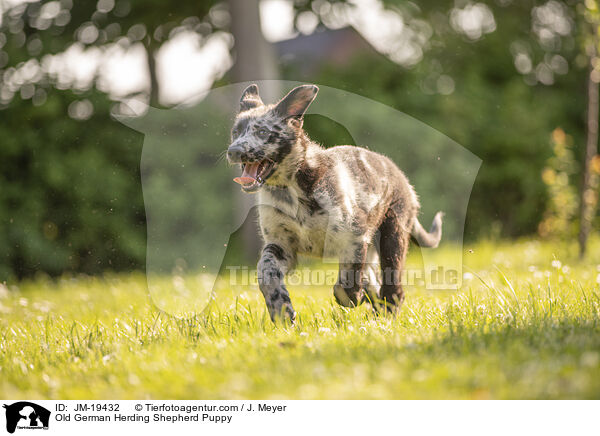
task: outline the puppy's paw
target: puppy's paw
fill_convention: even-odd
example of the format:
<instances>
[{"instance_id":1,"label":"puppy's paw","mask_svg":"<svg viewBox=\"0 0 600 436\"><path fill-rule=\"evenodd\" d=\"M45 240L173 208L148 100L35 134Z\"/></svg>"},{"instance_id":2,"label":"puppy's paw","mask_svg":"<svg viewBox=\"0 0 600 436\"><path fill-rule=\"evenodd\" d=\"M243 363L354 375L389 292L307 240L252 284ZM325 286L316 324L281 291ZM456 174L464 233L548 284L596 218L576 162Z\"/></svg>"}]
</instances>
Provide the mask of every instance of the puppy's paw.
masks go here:
<instances>
[{"instance_id":1,"label":"puppy's paw","mask_svg":"<svg viewBox=\"0 0 600 436\"><path fill-rule=\"evenodd\" d=\"M285 302L282 308L282 316L288 324L294 325L296 321L296 313L293 308L291 304Z\"/></svg>"},{"instance_id":2,"label":"puppy's paw","mask_svg":"<svg viewBox=\"0 0 600 436\"><path fill-rule=\"evenodd\" d=\"M283 302L279 307L275 307L269 311L271 316L272 321L276 324L290 325L294 326L296 319L296 313L292 307L291 303Z\"/></svg>"},{"instance_id":3,"label":"puppy's paw","mask_svg":"<svg viewBox=\"0 0 600 436\"><path fill-rule=\"evenodd\" d=\"M373 310L376 315L381 316L390 316L394 317L398 315L402 306L393 302L389 302L385 300L380 299L376 299L375 301L370 302Z\"/></svg>"}]
</instances>

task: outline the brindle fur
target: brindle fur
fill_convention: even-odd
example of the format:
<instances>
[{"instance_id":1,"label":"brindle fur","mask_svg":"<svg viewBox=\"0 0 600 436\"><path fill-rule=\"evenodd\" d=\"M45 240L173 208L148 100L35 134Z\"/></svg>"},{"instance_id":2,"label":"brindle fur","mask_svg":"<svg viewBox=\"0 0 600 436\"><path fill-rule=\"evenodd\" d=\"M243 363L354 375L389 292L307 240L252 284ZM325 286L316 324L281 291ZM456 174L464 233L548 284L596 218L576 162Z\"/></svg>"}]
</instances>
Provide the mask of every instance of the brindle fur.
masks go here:
<instances>
[{"instance_id":1,"label":"brindle fur","mask_svg":"<svg viewBox=\"0 0 600 436\"><path fill-rule=\"evenodd\" d=\"M238 114L232 130L232 143L228 151L229 162L236 163L258 161L267 158L274 162L273 170L259 190L259 221L264 244L258 266L259 285L271 317L275 321L281 317L294 321L295 313L283 280L285 274L295 267L298 254L338 257L339 261L339 278L334 287L334 297L340 305L353 307L369 299L376 309L397 309L405 298L399 279L406 256L411 234L421 246L436 247L441 239L442 213L436 214L430 232L425 231L417 219L420 207L417 195L402 171L387 157L360 147L340 146L325 149L309 139L302 127L303 115L319 90L315 85L303 85L294 89L275 105L266 105L262 102L256 85L250 85L243 93ZM265 128L269 134L262 138L256 133Z\"/></svg>"}]
</instances>

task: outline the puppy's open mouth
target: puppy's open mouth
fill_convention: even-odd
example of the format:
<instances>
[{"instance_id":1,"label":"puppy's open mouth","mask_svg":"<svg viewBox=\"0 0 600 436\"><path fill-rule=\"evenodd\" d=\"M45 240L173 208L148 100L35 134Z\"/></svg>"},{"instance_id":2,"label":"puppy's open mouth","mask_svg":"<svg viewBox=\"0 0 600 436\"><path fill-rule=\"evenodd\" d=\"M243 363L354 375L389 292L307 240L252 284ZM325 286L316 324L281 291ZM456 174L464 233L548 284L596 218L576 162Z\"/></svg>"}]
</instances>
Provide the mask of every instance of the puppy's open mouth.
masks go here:
<instances>
[{"instance_id":1,"label":"puppy's open mouth","mask_svg":"<svg viewBox=\"0 0 600 436\"><path fill-rule=\"evenodd\" d=\"M269 159L265 159L260 161L242 163L242 175L233 179L236 183L241 185L243 190L247 192L252 192L258 190L272 174L274 166L274 162Z\"/></svg>"}]
</instances>

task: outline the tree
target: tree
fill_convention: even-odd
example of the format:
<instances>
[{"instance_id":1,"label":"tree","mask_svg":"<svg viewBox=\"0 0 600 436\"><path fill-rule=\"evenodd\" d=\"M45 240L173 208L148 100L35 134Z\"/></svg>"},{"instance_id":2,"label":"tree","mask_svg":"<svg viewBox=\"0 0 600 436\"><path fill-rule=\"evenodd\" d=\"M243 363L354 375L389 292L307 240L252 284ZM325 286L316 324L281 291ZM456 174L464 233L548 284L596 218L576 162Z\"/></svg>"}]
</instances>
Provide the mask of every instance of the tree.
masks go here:
<instances>
[{"instance_id":1,"label":"tree","mask_svg":"<svg viewBox=\"0 0 600 436\"><path fill-rule=\"evenodd\" d=\"M75 44L80 44L83 48L96 47L103 49L109 44L118 43L125 47L135 44L142 44L146 50L150 83L148 89L149 104L158 105L158 82L155 57L162 44L170 37L171 32L185 29L194 31L204 37L214 31L228 26L227 11L216 0L171 3L158 0L101 0L97 1L45 0L44 1L16 3L2 10L2 25L4 38L8 40L3 50L7 53L2 69L16 68L24 62L35 60L40 66L45 55L62 53Z\"/></svg>"},{"instance_id":2,"label":"tree","mask_svg":"<svg viewBox=\"0 0 600 436\"><path fill-rule=\"evenodd\" d=\"M589 1L579 5L583 18L586 31L584 35L584 51L589 59L587 120L587 137L583 165L583 173L580 200L580 224L579 237L580 257L585 256L587 241L595 214L598 200L598 190L600 171L598 152L599 97L600 67L600 59L598 51L600 44L598 36L598 29L600 25L600 12L595 1Z\"/></svg>"},{"instance_id":3,"label":"tree","mask_svg":"<svg viewBox=\"0 0 600 436\"><path fill-rule=\"evenodd\" d=\"M235 60L231 75L234 82L240 82L256 80L276 79L279 77L276 60L271 46L265 39L262 33L259 12L259 0L229 0L229 10L231 14L231 31L234 37L235 45ZM255 217L250 216L246 220L242 230L242 236L247 258L252 259L258 253L260 246L260 241ZM270 88L261 90L262 95L269 101L275 99L279 94L278 86L274 82ZM235 194L238 198L238 203L248 205L253 199L249 196L242 193L238 187L234 187ZM247 210L247 207L241 206L240 211Z\"/></svg>"}]
</instances>

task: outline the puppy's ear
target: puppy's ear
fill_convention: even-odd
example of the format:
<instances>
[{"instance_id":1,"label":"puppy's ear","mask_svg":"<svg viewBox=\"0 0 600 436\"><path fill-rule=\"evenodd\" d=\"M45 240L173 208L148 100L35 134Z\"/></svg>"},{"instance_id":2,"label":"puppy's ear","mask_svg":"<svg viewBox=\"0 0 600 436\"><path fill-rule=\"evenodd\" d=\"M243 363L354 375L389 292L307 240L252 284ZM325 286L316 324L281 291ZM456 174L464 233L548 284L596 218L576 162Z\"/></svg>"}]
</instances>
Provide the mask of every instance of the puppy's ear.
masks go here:
<instances>
[{"instance_id":1,"label":"puppy's ear","mask_svg":"<svg viewBox=\"0 0 600 436\"><path fill-rule=\"evenodd\" d=\"M252 84L247 87L242 94L240 101L240 107L239 111L242 112L263 105L263 103L259 95L259 90L257 84Z\"/></svg>"},{"instance_id":2,"label":"puppy's ear","mask_svg":"<svg viewBox=\"0 0 600 436\"><path fill-rule=\"evenodd\" d=\"M315 98L319 88L314 85L303 85L297 87L292 90L278 103L274 109L275 112L283 118L293 117L299 119L301 119L309 106Z\"/></svg>"}]
</instances>

